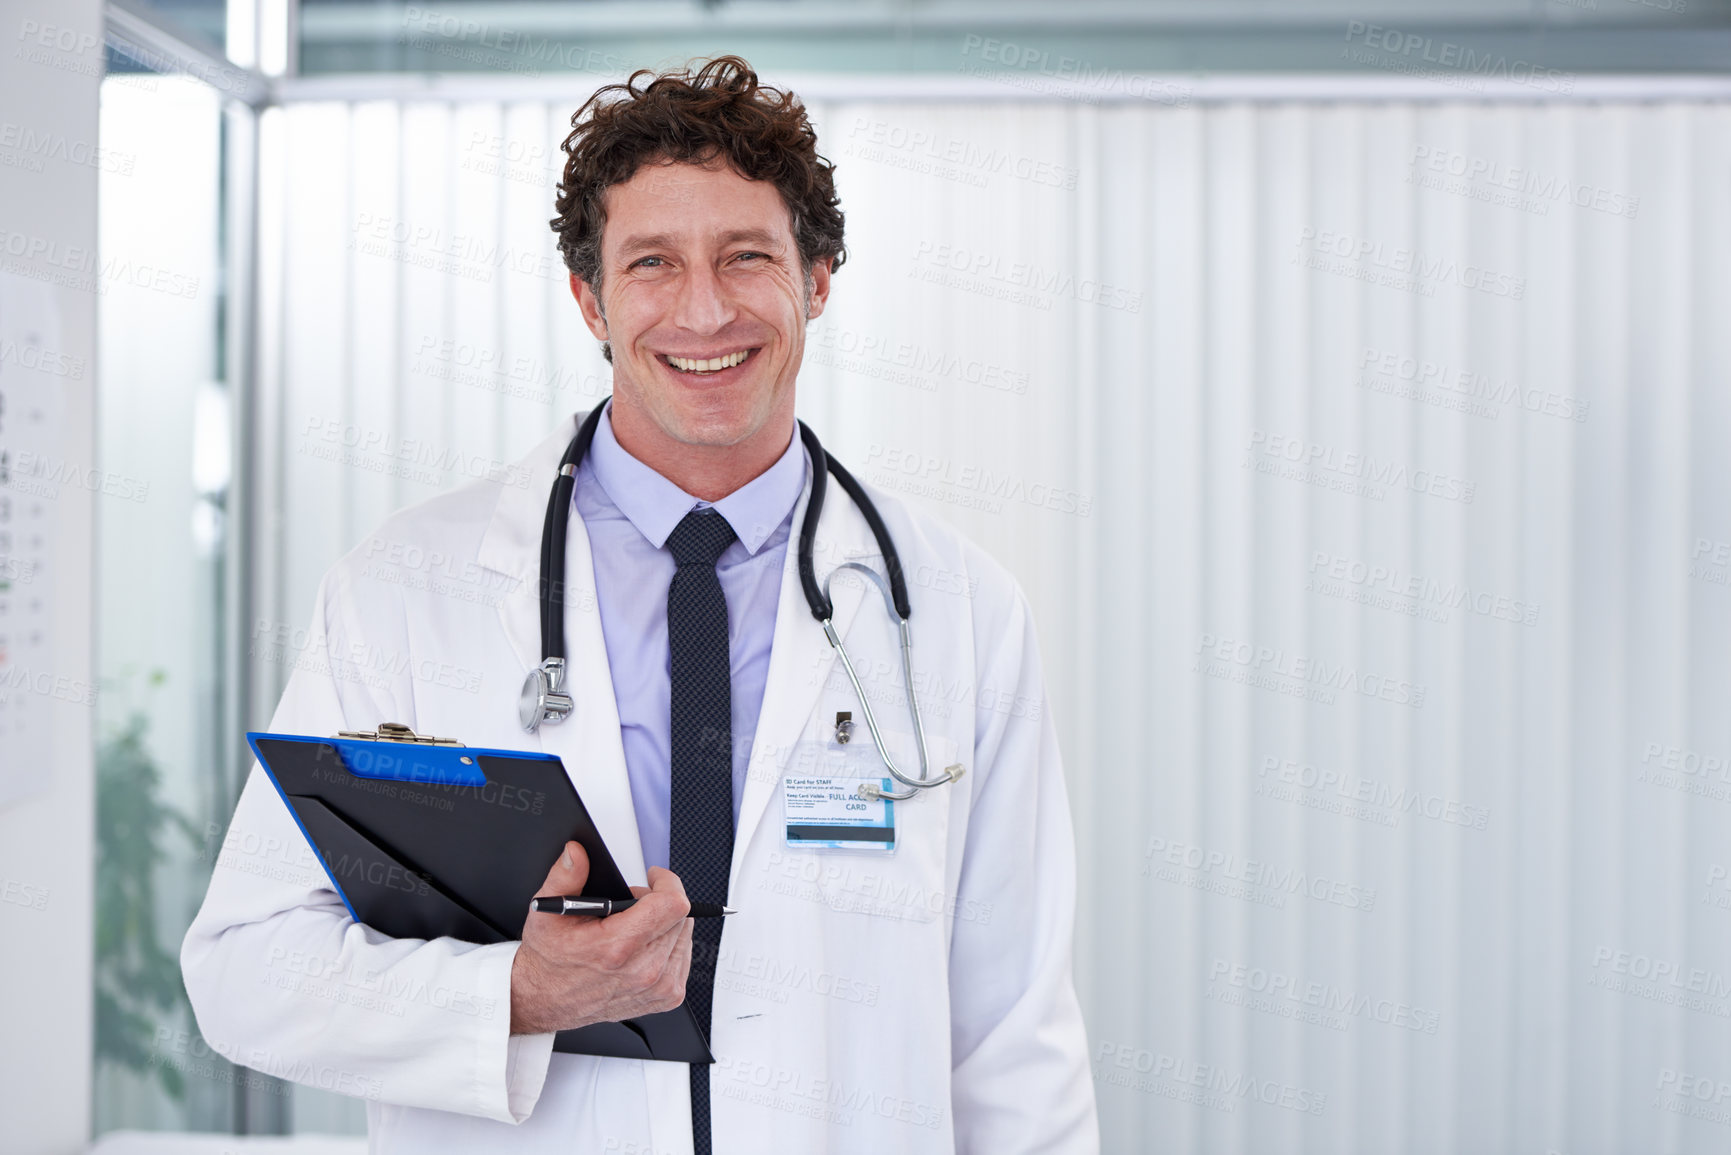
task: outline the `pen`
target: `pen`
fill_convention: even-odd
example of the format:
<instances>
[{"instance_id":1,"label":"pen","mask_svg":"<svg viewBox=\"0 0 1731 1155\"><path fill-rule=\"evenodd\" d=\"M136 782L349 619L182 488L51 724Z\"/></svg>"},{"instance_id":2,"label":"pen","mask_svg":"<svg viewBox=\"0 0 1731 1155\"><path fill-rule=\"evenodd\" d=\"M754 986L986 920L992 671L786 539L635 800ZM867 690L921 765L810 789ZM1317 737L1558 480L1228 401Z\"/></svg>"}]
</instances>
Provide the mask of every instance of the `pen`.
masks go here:
<instances>
[{"instance_id":1,"label":"pen","mask_svg":"<svg viewBox=\"0 0 1731 1155\"><path fill-rule=\"evenodd\" d=\"M636 898L615 899L591 898L580 896L544 896L531 899L531 912L602 917L619 913L634 905ZM693 902L688 917L697 918L721 917L735 913L734 909L715 903Z\"/></svg>"}]
</instances>

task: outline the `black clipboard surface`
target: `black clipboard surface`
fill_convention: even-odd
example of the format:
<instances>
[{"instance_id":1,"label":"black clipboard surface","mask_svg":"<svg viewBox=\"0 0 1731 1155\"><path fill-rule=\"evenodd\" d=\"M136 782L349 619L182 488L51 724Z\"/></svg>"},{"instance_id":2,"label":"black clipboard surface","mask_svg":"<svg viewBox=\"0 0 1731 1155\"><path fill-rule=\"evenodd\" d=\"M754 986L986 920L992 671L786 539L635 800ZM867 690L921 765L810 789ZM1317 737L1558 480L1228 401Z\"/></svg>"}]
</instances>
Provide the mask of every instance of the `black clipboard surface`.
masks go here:
<instances>
[{"instance_id":1,"label":"black clipboard surface","mask_svg":"<svg viewBox=\"0 0 1731 1155\"><path fill-rule=\"evenodd\" d=\"M483 945L519 939L530 902L566 841L575 840L587 851L591 870L583 893L606 898L630 897L628 887L556 755L423 743L248 733L248 742L355 919L390 937L430 938L448 936ZM694 1063L714 1062L703 1033L687 1004L670 1011L558 1032L553 1049L566 1053Z\"/></svg>"}]
</instances>

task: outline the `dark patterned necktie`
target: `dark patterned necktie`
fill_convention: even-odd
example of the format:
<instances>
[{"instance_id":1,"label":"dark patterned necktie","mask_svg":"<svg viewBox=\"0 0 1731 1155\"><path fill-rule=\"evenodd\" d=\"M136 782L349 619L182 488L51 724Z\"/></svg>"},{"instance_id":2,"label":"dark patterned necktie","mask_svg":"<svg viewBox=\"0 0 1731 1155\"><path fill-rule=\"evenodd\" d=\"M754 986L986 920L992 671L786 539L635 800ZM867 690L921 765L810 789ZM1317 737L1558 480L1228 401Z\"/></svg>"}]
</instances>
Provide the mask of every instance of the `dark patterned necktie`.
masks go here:
<instances>
[{"instance_id":1,"label":"dark patterned necktie","mask_svg":"<svg viewBox=\"0 0 1731 1155\"><path fill-rule=\"evenodd\" d=\"M668 593L667 616L671 663L671 794L669 864L693 901L726 903L733 845L730 653L726 604L714 563L736 536L725 518L711 509L688 512L666 541L678 565ZM724 919L696 919L686 1000L708 1038L710 1034L713 983ZM691 1064L690 1085L695 1155L711 1155L709 1065Z\"/></svg>"}]
</instances>

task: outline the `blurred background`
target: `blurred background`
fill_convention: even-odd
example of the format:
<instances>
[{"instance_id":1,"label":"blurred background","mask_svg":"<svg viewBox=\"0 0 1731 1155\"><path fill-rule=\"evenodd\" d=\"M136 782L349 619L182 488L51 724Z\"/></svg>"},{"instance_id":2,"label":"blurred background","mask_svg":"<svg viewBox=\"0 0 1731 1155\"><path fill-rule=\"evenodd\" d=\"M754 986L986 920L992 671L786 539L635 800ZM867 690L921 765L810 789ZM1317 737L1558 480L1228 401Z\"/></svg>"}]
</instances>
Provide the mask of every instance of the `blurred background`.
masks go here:
<instances>
[{"instance_id":1,"label":"blurred background","mask_svg":"<svg viewBox=\"0 0 1731 1155\"><path fill-rule=\"evenodd\" d=\"M242 734L269 720L323 571L389 513L507 462L609 391L608 370L575 311L548 221L572 111L630 71L735 51L805 99L839 179L851 255L809 340L800 413L856 473L947 518L1011 567L1033 600L1075 817L1081 877L1075 957L1108 1152L1707 1152L1731 1146L1731 179L1731 4L1721 0L974 3L969 0L367 3L358 0L0 0L0 823L0 1146L16 1151L159 1150L137 1132L361 1136L360 1102L231 1067L197 1036L176 960L249 763Z\"/></svg>"}]
</instances>

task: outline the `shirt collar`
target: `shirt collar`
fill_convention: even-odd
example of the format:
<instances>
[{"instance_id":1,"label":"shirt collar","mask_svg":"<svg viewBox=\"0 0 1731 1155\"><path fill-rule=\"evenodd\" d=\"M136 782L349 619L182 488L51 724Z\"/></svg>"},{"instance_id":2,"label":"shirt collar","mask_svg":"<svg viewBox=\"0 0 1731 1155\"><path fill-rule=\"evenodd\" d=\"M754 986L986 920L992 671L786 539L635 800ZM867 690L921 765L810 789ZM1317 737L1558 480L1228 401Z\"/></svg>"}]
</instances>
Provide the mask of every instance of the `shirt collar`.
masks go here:
<instances>
[{"instance_id":1,"label":"shirt collar","mask_svg":"<svg viewBox=\"0 0 1731 1155\"><path fill-rule=\"evenodd\" d=\"M794 434L780 457L765 472L713 504L690 495L620 446L611 427L611 404L610 400L595 432L588 456L595 478L610 499L650 544L661 549L672 531L690 510L712 506L726 519L749 554L755 555L791 512L804 488L808 458L801 438Z\"/></svg>"}]
</instances>

